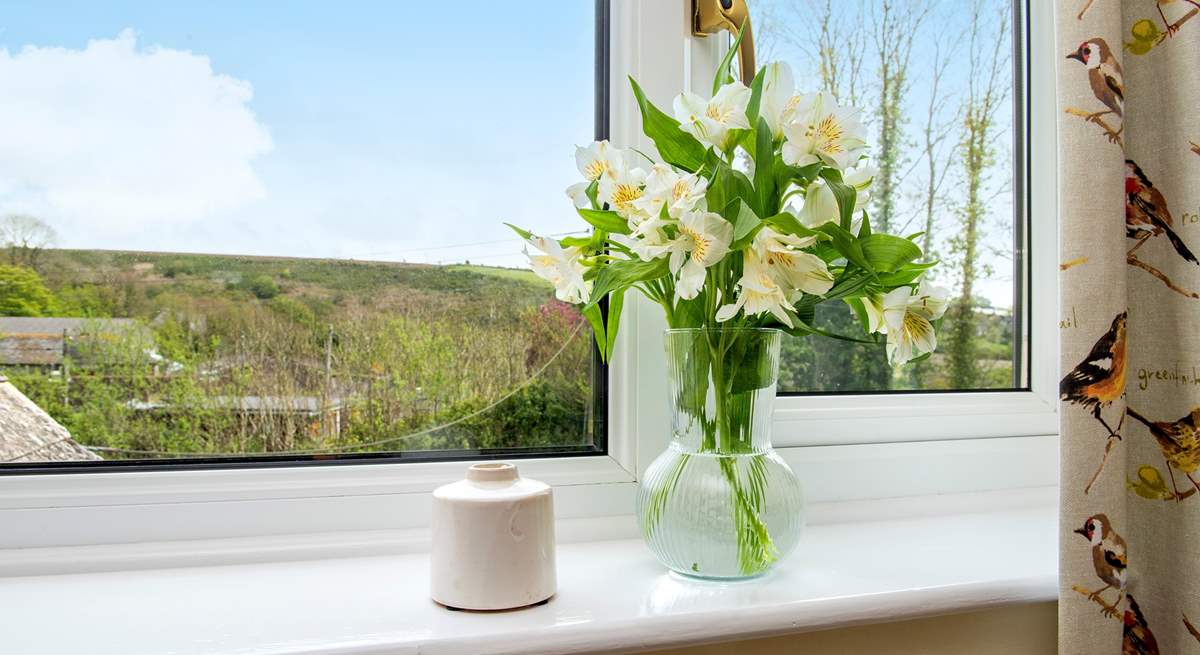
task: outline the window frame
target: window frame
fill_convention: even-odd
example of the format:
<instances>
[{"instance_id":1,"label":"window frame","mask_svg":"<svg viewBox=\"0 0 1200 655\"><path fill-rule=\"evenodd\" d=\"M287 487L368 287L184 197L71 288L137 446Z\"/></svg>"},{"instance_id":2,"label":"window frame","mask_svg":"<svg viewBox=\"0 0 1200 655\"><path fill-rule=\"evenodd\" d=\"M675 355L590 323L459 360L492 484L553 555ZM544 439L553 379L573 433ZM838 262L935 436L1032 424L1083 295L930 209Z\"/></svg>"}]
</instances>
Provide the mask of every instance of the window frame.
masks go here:
<instances>
[{"instance_id":1,"label":"window frame","mask_svg":"<svg viewBox=\"0 0 1200 655\"><path fill-rule=\"evenodd\" d=\"M1035 287L1022 353L1033 365L1029 391L977 393L783 396L778 399L774 428L777 447L807 486L810 503L1055 485L1057 481L1057 217L1054 174L1056 168L1052 7L1030 1L1022 30L1029 26L1029 54L1023 66L1029 153L1038 170L1026 171L1029 269L1023 292ZM431 490L462 477L463 461L330 466L104 472L85 475L35 474L0 476L0 550L14 548L49 549L152 542L262 538L307 534L395 534L428 528ZM607 454L590 456L522 458L521 473L554 485L559 520L602 523L627 534L638 477L669 441L660 308L638 297L626 302L616 354L608 369ZM635 76L653 102L666 107L682 87L704 92L727 41L690 35L690 0L597 0L611 21L609 69L596 73L609 76L610 138L619 145L649 148L625 75Z\"/></svg>"}]
</instances>

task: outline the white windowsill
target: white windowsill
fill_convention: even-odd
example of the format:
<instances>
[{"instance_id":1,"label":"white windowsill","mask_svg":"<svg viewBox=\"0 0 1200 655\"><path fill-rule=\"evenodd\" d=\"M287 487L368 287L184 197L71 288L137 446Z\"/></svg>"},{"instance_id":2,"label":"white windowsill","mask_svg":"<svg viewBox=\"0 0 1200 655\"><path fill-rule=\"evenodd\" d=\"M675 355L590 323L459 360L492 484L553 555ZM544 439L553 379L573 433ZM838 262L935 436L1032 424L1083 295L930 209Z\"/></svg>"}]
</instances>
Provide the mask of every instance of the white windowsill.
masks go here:
<instances>
[{"instance_id":1,"label":"white windowsill","mask_svg":"<svg viewBox=\"0 0 1200 655\"><path fill-rule=\"evenodd\" d=\"M27 654L85 652L95 655L152 653L323 654L439 654L620 652L764 636L935 615L1016 603L1050 601L1057 596L1057 508L1053 489L1030 489L1005 492L818 505L798 551L772 574L757 581L728 584L682 581L666 574L638 539L566 543L559 547L559 594L546 605L519 611L483 614L447 611L427 599L427 555L421 553L30 577L0 578L0 607L4 607L3 651Z\"/></svg>"}]
</instances>

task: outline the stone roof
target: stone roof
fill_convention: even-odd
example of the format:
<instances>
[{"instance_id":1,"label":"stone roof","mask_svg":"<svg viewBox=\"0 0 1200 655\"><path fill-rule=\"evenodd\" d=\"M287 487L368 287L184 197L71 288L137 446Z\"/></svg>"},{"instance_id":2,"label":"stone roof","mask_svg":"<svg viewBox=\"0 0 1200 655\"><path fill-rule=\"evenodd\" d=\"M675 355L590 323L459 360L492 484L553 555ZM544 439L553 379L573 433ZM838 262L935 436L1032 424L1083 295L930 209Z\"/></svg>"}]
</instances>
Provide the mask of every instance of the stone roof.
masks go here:
<instances>
[{"instance_id":1,"label":"stone roof","mask_svg":"<svg viewBox=\"0 0 1200 655\"><path fill-rule=\"evenodd\" d=\"M44 317L0 317L0 335L54 335L61 337L65 332L69 337L85 333L118 333L138 329L138 324L134 319L120 318L74 318Z\"/></svg>"},{"instance_id":2,"label":"stone roof","mask_svg":"<svg viewBox=\"0 0 1200 655\"><path fill-rule=\"evenodd\" d=\"M0 317L0 365L21 366L60 366L68 354L78 358L80 354L73 345L76 339L113 336L119 337L136 336L149 346L153 344L152 335L134 319L120 318Z\"/></svg>"},{"instance_id":3,"label":"stone roof","mask_svg":"<svg viewBox=\"0 0 1200 655\"><path fill-rule=\"evenodd\" d=\"M0 463L75 461L85 461L102 459L73 440L68 431L0 375Z\"/></svg>"}]
</instances>

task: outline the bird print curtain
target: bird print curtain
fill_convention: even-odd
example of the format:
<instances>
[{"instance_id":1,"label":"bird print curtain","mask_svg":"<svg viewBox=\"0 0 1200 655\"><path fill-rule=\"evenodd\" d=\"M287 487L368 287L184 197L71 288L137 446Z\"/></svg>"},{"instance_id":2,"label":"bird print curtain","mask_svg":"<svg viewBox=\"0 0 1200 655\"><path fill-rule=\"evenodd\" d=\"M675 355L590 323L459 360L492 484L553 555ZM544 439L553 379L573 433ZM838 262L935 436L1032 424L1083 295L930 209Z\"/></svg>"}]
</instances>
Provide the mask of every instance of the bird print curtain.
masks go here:
<instances>
[{"instance_id":1,"label":"bird print curtain","mask_svg":"<svg viewBox=\"0 0 1200 655\"><path fill-rule=\"evenodd\" d=\"M1062 312L1062 486L1060 550L1060 648L1062 653L1200 653L1200 353L1200 88L1200 0L1057 0L1060 221Z\"/></svg>"}]
</instances>

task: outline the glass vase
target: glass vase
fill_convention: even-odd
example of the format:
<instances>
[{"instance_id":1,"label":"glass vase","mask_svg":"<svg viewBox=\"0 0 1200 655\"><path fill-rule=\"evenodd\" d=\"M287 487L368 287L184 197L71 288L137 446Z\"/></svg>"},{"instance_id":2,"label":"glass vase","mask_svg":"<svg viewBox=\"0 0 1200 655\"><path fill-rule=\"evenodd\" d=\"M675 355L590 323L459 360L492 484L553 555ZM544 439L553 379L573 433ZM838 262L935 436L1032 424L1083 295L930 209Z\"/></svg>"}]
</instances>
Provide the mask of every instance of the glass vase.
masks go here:
<instances>
[{"instance_id":1,"label":"glass vase","mask_svg":"<svg viewBox=\"0 0 1200 655\"><path fill-rule=\"evenodd\" d=\"M801 487L794 473L774 450L771 441L772 411L776 392L782 332L772 329L696 329L669 329L665 335L672 429L670 445L649 467L640 484L637 501L638 520L645 541L661 562L674 572L695 577L726 579L760 576L795 549L804 523L804 502Z\"/></svg>"}]
</instances>

